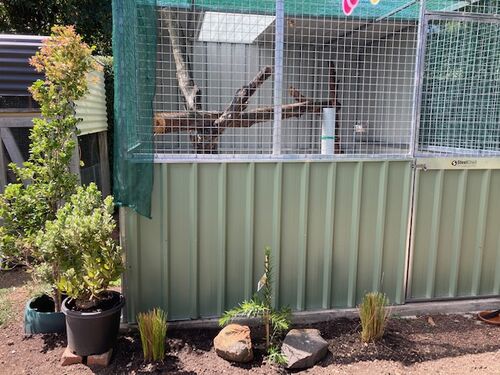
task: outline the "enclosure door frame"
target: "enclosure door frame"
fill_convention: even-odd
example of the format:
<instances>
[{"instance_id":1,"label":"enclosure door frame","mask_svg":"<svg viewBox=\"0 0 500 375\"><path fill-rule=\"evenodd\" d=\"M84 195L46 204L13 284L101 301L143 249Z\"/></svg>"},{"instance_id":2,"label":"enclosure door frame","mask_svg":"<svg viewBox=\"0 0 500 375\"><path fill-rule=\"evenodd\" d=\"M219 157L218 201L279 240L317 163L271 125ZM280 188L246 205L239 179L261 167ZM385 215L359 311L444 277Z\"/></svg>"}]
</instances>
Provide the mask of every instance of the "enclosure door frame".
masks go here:
<instances>
[{"instance_id":1,"label":"enclosure door frame","mask_svg":"<svg viewBox=\"0 0 500 375\"><path fill-rule=\"evenodd\" d=\"M427 284L426 296L422 298L412 298L412 289L414 282L414 266L416 247L415 243L417 218L421 204L418 199L422 174L431 171L437 172L435 192L440 195L435 199L442 199L443 176L450 170L458 171L467 178L469 171L483 171L489 182L493 172L500 169L500 158L496 152L492 152L490 156L460 153L447 156L429 155L423 156L419 147L419 138L421 115L423 78L425 70L425 60L427 45L427 32L429 21L435 20L444 21L473 22L487 23L500 26L500 17L495 15L485 15L473 13L429 12L425 11L425 0L422 0L415 76L414 139L412 139L412 152L413 158L412 181L409 216L406 272L405 277L406 302L417 302L494 297L498 295L500 286L500 276L495 276L496 293L490 294L472 293L480 289L477 281L473 283L471 295L460 296L458 290L459 264L450 265L450 280L455 279L455 285L450 281L450 297L434 297L435 280L426 280ZM433 228L431 241L435 242L435 254L437 258L439 235L439 228ZM432 259L427 265L432 277L436 278L436 259ZM481 270L481 264L475 264L472 271L473 277L479 278ZM432 212L433 218L440 217L441 202L435 206L438 211ZM497 259L496 269L500 271L499 259ZM484 195L480 197L481 202L488 199ZM462 240L454 238L457 244ZM480 193L484 193L483 188Z\"/></svg>"}]
</instances>

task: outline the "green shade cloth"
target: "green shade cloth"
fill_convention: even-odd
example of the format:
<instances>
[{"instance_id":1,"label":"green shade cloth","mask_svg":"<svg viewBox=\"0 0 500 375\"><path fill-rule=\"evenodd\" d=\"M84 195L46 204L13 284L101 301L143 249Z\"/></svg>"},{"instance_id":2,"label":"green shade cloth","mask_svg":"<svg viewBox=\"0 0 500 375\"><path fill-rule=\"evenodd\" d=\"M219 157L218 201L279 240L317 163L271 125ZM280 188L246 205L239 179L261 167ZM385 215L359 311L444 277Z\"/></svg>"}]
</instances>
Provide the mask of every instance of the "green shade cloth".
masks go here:
<instances>
[{"instance_id":1,"label":"green shade cloth","mask_svg":"<svg viewBox=\"0 0 500 375\"><path fill-rule=\"evenodd\" d=\"M182 8L190 8L193 6L198 10L253 13L274 14L275 8L275 0L196 0L192 1L182 0L158 0L158 5L162 6ZM341 17L345 17L342 10L342 0L316 0L312 1L304 0L285 0L285 12L287 16ZM372 5L369 0L360 0L358 5L349 17L353 18L374 19L388 15L394 11L407 5L414 2L411 0L382 0L376 5ZM427 2L427 10L453 10L464 7L465 2L462 0L431 0ZM411 20L417 20L419 15L419 2L416 3L394 14L391 18Z\"/></svg>"},{"instance_id":2,"label":"green shade cloth","mask_svg":"<svg viewBox=\"0 0 500 375\"><path fill-rule=\"evenodd\" d=\"M117 0L113 0L113 45L115 80L115 118L114 153L114 195L118 205L130 207L143 216L150 217L151 213L151 193L153 181L153 132L152 128L153 108L153 101L155 90L156 38L156 1Z\"/></svg>"}]
</instances>

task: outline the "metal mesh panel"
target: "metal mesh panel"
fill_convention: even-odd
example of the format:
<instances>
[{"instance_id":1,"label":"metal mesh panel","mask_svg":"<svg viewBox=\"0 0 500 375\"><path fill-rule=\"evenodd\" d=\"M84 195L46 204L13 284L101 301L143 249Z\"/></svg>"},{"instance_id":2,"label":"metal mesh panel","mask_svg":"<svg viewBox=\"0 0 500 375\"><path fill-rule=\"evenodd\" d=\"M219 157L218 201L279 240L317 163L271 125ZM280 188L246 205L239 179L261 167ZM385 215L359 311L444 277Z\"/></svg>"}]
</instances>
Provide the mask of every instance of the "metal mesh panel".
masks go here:
<instances>
[{"instance_id":1,"label":"metal mesh panel","mask_svg":"<svg viewBox=\"0 0 500 375\"><path fill-rule=\"evenodd\" d=\"M124 125L119 130L122 159L132 163L150 160L152 152L157 160L206 159L374 157L412 156L418 115L421 114L418 147L426 152L463 152L470 149L479 154L497 150L498 98L498 40L497 23L483 20L498 16L500 0L486 1L426 0L426 10L435 16L424 33L428 43L419 51L417 45L421 0L380 1L377 5L362 0L349 16L342 14L342 0L283 1L283 12L276 13L276 0L126 0L115 7L133 21L115 25L117 39L118 73L119 119ZM424 74L421 112L414 93L420 93L414 82ZM428 48L423 70L415 73L419 54ZM474 22L450 21L447 15L477 18ZM123 168L124 178L130 169Z\"/></svg>"},{"instance_id":2,"label":"metal mesh panel","mask_svg":"<svg viewBox=\"0 0 500 375\"><path fill-rule=\"evenodd\" d=\"M499 154L500 147L500 22L474 19L452 20L440 17L436 19L431 17L428 23L426 52L422 94L422 108L419 143L421 152L450 155L478 155ZM477 5L476 10L487 9Z\"/></svg>"},{"instance_id":3,"label":"metal mesh panel","mask_svg":"<svg viewBox=\"0 0 500 375\"><path fill-rule=\"evenodd\" d=\"M500 0L450 0L446 1L440 0L426 0L426 10L431 11L458 12L464 14L471 14L496 15L500 14Z\"/></svg>"},{"instance_id":4,"label":"metal mesh panel","mask_svg":"<svg viewBox=\"0 0 500 375\"><path fill-rule=\"evenodd\" d=\"M321 0L303 1L285 1L282 44L276 42L276 27L275 1L267 0L240 2L229 0L217 1L199 0L191 7L182 4L158 3L158 36L154 130L156 155L160 158L202 158L201 154L212 154L208 158L284 157L289 158L347 156L396 156L409 155L412 136L412 121L414 82L419 5L415 2L401 1L381 1L377 6L362 1L349 18L342 13L341 0L334 5Z\"/></svg>"},{"instance_id":5,"label":"metal mesh panel","mask_svg":"<svg viewBox=\"0 0 500 375\"><path fill-rule=\"evenodd\" d=\"M272 69L274 52L274 16L246 12L245 5L241 5L238 13L230 13L166 8L159 9L158 60L156 73L157 87L154 107L156 112L156 153L204 154L267 154L272 150L272 122L262 120L272 115L273 77L265 68ZM248 115L248 120L240 119L243 110ZM266 113L255 112L264 107L268 109ZM234 94L241 89L240 96ZM249 91L244 92L247 84Z\"/></svg>"}]
</instances>

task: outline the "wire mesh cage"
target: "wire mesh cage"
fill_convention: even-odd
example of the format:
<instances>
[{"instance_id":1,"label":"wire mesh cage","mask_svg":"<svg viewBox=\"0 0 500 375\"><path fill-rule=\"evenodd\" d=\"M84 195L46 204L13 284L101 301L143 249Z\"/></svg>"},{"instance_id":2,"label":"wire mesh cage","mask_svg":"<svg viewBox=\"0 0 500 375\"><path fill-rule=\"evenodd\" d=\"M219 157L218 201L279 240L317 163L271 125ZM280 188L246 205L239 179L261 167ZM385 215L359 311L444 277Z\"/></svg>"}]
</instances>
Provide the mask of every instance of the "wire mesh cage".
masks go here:
<instances>
[{"instance_id":1,"label":"wire mesh cage","mask_svg":"<svg viewBox=\"0 0 500 375\"><path fill-rule=\"evenodd\" d=\"M412 157L416 151L421 154L471 153L488 155L498 150L499 92L499 0L435 0L359 1L339 0L243 0L125 0L125 9L136 20L120 40L124 59L133 54L134 67L124 67L123 88L136 92L134 102L124 104L123 113L136 112L136 121L124 118L128 151L145 154L153 153L157 159L175 160L186 159L284 158L289 159L348 157Z\"/></svg>"},{"instance_id":2,"label":"wire mesh cage","mask_svg":"<svg viewBox=\"0 0 500 375\"><path fill-rule=\"evenodd\" d=\"M414 80L419 6L414 2L400 1L382 2L376 6L366 2L359 5L350 17L344 16L340 2L333 6L322 0L307 1L285 0L282 25L275 12L276 1L265 0L242 2L224 1L198 1L190 8L160 7L158 13L158 36L155 108L155 144L157 154L175 157L182 155L216 154L226 157L281 155L285 157L363 155L409 155L411 141Z\"/></svg>"}]
</instances>

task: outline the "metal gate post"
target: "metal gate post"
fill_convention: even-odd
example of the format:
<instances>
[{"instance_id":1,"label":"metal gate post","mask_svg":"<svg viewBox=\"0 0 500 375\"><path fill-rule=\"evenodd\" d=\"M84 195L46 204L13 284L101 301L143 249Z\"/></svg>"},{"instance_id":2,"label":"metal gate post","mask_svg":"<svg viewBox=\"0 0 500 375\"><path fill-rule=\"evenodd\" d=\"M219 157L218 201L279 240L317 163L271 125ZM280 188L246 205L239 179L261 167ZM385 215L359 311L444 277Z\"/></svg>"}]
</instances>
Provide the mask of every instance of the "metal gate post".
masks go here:
<instances>
[{"instance_id":1,"label":"metal gate post","mask_svg":"<svg viewBox=\"0 0 500 375\"><path fill-rule=\"evenodd\" d=\"M418 172L416 166L416 154L418 150L418 134L421 112L422 87L425 61L427 24L426 15L426 0L420 0L419 24L418 28L417 51L415 65L413 101L412 124L410 142L410 155L413 159L412 163L413 167L412 170L409 205L406 250L404 281L404 296L403 300L407 301L411 288L411 276L413 257L413 226L415 222L416 206L417 200L415 194L419 193L417 188L418 178L417 179Z\"/></svg>"}]
</instances>

